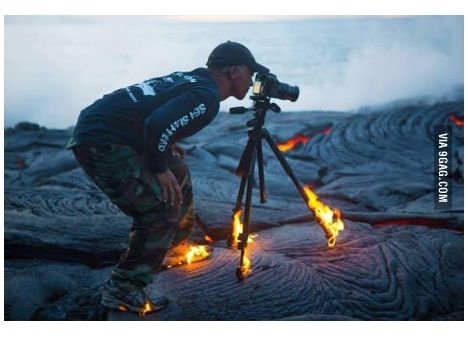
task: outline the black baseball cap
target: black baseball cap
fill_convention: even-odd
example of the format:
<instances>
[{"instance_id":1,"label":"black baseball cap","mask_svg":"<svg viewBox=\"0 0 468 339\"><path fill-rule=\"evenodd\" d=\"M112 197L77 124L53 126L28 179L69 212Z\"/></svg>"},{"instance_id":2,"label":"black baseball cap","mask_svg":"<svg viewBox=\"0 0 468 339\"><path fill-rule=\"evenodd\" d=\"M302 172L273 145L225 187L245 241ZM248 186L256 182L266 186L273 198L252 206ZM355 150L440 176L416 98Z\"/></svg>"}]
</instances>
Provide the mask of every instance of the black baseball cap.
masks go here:
<instances>
[{"instance_id":1,"label":"black baseball cap","mask_svg":"<svg viewBox=\"0 0 468 339\"><path fill-rule=\"evenodd\" d=\"M248 67L252 72L256 72L260 73L265 74L269 73L269 69L266 67L256 62L254 57L247 47L239 43L235 42L228 41L219 45L213 49L208 58L206 65L209 67L220 67L240 65L244 65Z\"/></svg>"}]
</instances>

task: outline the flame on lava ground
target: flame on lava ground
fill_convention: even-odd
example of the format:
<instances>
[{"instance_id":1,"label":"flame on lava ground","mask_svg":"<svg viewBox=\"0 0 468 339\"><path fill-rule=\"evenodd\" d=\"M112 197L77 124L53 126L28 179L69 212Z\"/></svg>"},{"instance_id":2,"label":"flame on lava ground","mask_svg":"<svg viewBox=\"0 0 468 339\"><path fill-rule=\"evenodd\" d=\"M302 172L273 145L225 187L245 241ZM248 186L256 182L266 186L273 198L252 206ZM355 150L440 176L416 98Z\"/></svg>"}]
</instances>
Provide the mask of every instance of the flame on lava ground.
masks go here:
<instances>
[{"instance_id":1,"label":"flame on lava ground","mask_svg":"<svg viewBox=\"0 0 468 339\"><path fill-rule=\"evenodd\" d=\"M150 302L147 300L141 309L139 313L139 315L144 317L146 313L153 311L153 308Z\"/></svg>"},{"instance_id":2,"label":"flame on lava ground","mask_svg":"<svg viewBox=\"0 0 468 339\"><path fill-rule=\"evenodd\" d=\"M213 243L214 241L210 236L206 235L204 236L204 240L208 242L209 243Z\"/></svg>"},{"instance_id":3,"label":"flame on lava ground","mask_svg":"<svg viewBox=\"0 0 468 339\"><path fill-rule=\"evenodd\" d=\"M128 311L128 308L123 305L119 305L118 309L120 310L118 311L124 312Z\"/></svg>"},{"instance_id":4,"label":"flame on lava ground","mask_svg":"<svg viewBox=\"0 0 468 339\"><path fill-rule=\"evenodd\" d=\"M203 260L211 255L213 251L211 247L207 245L194 245L182 243L171 249L168 253L164 259L163 266L165 268L170 268L182 265L195 263Z\"/></svg>"},{"instance_id":5,"label":"flame on lava ground","mask_svg":"<svg viewBox=\"0 0 468 339\"><path fill-rule=\"evenodd\" d=\"M344 230L344 224L340 217L341 214L339 210L335 208L333 210L328 206L319 200L317 195L312 191L312 188L306 185L304 188L304 192L305 192L308 198L308 204L309 208L315 215L315 217L324 230L328 241L328 246L332 247L336 244L336 240L338 235L340 231Z\"/></svg>"},{"instance_id":6,"label":"flame on lava ground","mask_svg":"<svg viewBox=\"0 0 468 339\"><path fill-rule=\"evenodd\" d=\"M185 254L185 259L187 263L187 264L191 264L196 258L198 262L204 258L208 257L210 254L204 245L199 245L197 246L190 246L190 247L189 251Z\"/></svg>"}]
</instances>

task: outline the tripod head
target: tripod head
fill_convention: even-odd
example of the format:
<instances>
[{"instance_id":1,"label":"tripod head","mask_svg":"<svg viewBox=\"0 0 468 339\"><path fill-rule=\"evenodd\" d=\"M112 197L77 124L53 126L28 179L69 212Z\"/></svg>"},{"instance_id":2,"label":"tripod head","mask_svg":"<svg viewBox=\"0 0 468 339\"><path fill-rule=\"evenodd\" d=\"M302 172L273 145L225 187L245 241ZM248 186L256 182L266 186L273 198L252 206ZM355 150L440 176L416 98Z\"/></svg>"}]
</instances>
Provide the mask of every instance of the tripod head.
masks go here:
<instances>
[{"instance_id":1,"label":"tripod head","mask_svg":"<svg viewBox=\"0 0 468 339\"><path fill-rule=\"evenodd\" d=\"M257 96L253 95L249 97L253 100L253 107L248 108L241 106L237 107L233 107L229 109L229 113L238 115L248 113L246 112L253 111L254 115L265 114L269 110L270 110L276 113L281 113L281 108L275 103L270 103L270 98L260 98Z\"/></svg>"}]
</instances>

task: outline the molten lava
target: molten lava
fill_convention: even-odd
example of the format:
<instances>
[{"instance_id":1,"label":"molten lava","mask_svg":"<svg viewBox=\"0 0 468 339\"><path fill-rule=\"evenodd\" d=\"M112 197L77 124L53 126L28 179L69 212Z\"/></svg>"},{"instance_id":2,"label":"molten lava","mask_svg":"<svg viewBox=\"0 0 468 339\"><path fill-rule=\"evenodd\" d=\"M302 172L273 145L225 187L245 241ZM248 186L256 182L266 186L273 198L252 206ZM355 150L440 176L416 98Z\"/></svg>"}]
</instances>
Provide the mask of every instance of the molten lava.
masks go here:
<instances>
[{"instance_id":1,"label":"molten lava","mask_svg":"<svg viewBox=\"0 0 468 339\"><path fill-rule=\"evenodd\" d=\"M281 143L277 144L278 147L281 152L286 152L292 149L299 143L303 143L304 144L306 143L311 139L301 134L298 135L290 139L284 143Z\"/></svg>"},{"instance_id":2,"label":"molten lava","mask_svg":"<svg viewBox=\"0 0 468 339\"><path fill-rule=\"evenodd\" d=\"M344 229L344 225L340 217L340 211L337 209L332 209L320 201L317 196L307 184L304 188L304 192L305 192L308 198L308 205L310 210L314 212L315 216L319 223L325 231L328 242L328 246L332 247L336 244L336 240L339 232Z\"/></svg>"},{"instance_id":3,"label":"molten lava","mask_svg":"<svg viewBox=\"0 0 468 339\"><path fill-rule=\"evenodd\" d=\"M451 121L452 121L458 126L464 126L464 119L462 118L457 117L453 112L450 116Z\"/></svg>"},{"instance_id":4,"label":"molten lava","mask_svg":"<svg viewBox=\"0 0 468 339\"><path fill-rule=\"evenodd\" d=\"M311 138L312 137L307 137L301 134L298 134L298 135L290 139L283 143L278 143L277 146L281 152L286 152L294 148L299 143L306 144ZM329 135L331 131L331 127L325 127L320 133L325 135Z\"/></svg>"}]
</instances>

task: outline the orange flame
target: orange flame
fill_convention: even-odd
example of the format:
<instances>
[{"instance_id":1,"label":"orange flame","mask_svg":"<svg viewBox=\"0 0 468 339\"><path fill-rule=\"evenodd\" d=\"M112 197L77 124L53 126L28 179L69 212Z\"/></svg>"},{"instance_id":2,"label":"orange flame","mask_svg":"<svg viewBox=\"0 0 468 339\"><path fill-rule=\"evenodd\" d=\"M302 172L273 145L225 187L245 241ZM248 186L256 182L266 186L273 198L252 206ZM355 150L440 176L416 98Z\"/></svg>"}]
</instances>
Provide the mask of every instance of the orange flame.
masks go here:
<instances>
[{"instance_id":1,"label":"orange flame","mask_svg":"<svg viewBox=\"0 0 468 339\"><path fill-rule=\"evenodd\" d=\"M193 261L194 257L199 256L203 257L204 258L209 256L210 255L207 251L205 246L203 245L199 245L197 246L190 246L190 248L188 252L187 252L185 256L186 257L186 261L189 265Z\"/></svg>"},{"instance_id":2,"label":"orange flame","mask_svg":"<svg viewBox=\"0 0 468 339\"><path fill-rule=\"evenodd\" d=\"M129 311L128 310L128 308L123 305L119 305L118 309L123 312Z\"/></svg>"},{"instance_id":3,"label":"orange flame","mask_svg":"<svg viewBox=\"0 0 468 339\"><path fill-rule=\"evenodd\" d=\"M299 143L303 143L304 144L306 143L311 139L301 134L298 135L290 139L284 143L281 143L277 144L278 147L281 152L286 152L292 149Z\"/></svg>"},{"instance_id":4,"label":"orange flame","mask_svg":"<svg viewBox=\"0 0 468 339\"><path fill-rule=\"evenodd\" d=\"M232 232L233 246L236 247L239 242L239 235L242 233L243 229L243 224L240 220L241 215L242 211L238 209L238 211L234 213L233 222ZM247 243L252 243L254 238L258 235L256 234L250 234L248 238Z\"/></svg>"},{"instance_id":5,"label":"orange flame","mask_svg":"<svg viewBox=\"0 0 468 339\"><path fill-rule=\"evenodd\" d=\"M153 311L153 308L151 303L147 300L139 312L140 316L145 316L146 313Z\"/></svg>"},{"instance_id":6,"label":"orange flame","mask_svg":"<svg viewBox=\"0 0 468 339\"><path fill-rule=\"evenodd\" d=\"M248 244L253 242L253 240L258 234L250 234L247 240L247 244L244 251L244 255L242 264L239 268L239 273L242 279L244 278L252 272L251 266L251 262L249 258L248 248ZM243 230L243 224L240 220L241 215L242 211L239 210L234 213L233 218L232 236L233 242L233 246L237 246L239 242L239 236Z\"/></svg>"},{"instance_id":7,"label":"orange flame","mask_svg":"<svg viewBox=\"0 0 468 339\"><path fill-rule=\"evenodd\" d=\"M242 264L239 268L239 270L240 278L244 278L252 272L251 266L251 262L249 258L249 255L247 247L246 247L244 251L244 255L243 259Z\"/></svg>"},{"instance_id":8,"label":"orange flame","mask_svg":"<svg viewBox=\"0 0 468 339\"><path fill-rule=\"evenodd\" d=\"M332 247L336 244L336 240L339 232L344 229L344 225L340 217L340 211L336 208L332 210L325 204L318 200L318 197L312 190L309 186L305 186L304 191L308 198L308 205L310 210L314 212L316 218L324 230L326 234L328 242L328 246Z\"/></svg>"},{"instance_id":9,"label":"orange flame","mask_svg":"<svg viewBox=\"0 0 468 339\"><path fill-rule=\"evenodd\" d=\"M452 121L458 126L464 126L464 119L462 118L457 117L453 112L450 117L451 121Z\"/></svg>"},{"instance_id":10,"label":"orange flame","mask_svg":"<svg viewBox=\"0 0 468 339\"><path fill-rule=\"evenodd\" d=\"M204 239L209 243L215 242L214 241L210 236L206 235L205 235Z\"/></svg>"},{"instance_id":11,"label":"orange flame","mask_svg":"<svg viewBox=\"0 0 468 339\"><path fill-rule=\"evenodd\" d=\"M241 214L241 210L238 210L238 211L234 213L233 219L232 236L233 242L233 246L237 247L239 240L238 238L240 233L242 233L243 224L241 223L240 218Z\"/></svg>"}]
</instances>

